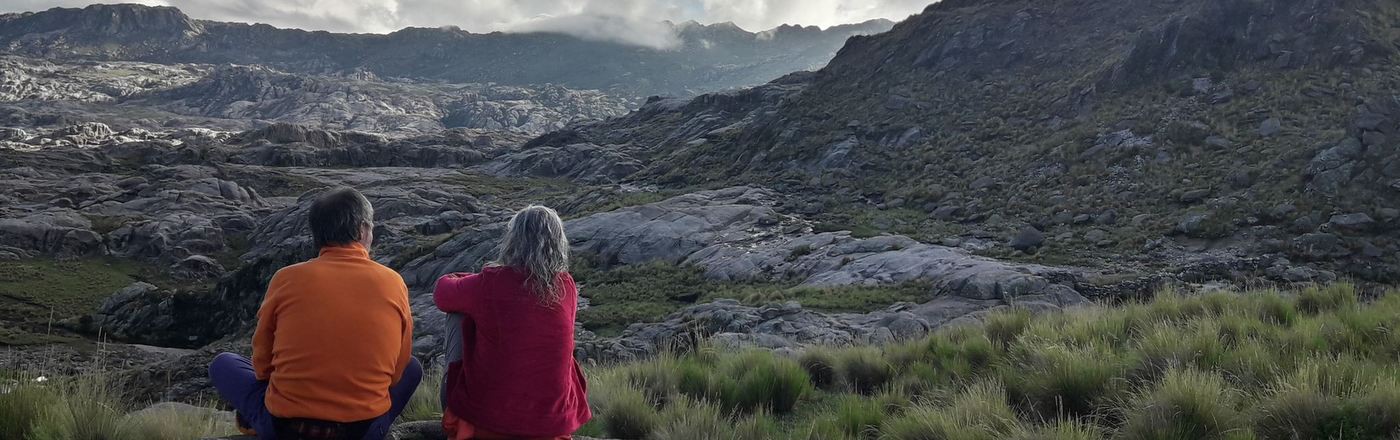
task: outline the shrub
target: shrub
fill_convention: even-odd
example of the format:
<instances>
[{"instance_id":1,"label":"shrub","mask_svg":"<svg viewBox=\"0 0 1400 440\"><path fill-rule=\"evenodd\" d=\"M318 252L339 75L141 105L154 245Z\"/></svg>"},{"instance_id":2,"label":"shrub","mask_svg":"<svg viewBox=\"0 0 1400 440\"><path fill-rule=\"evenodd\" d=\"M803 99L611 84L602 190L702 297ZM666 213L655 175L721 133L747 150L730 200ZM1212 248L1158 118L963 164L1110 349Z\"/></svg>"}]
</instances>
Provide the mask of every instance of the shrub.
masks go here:
<instances>
[{"instance_id":1,"label":"shrub","mask_svg":"<svg viewBox=\"0 0 1400 440\"><path fill-rule=\"evenodd\" d=\"M1236 396L1219 376L1188 369L1173 369L1168 372L1159 385L1137 397L1128 415L1122 432L1125 438L1148 440L1205 439L1226 439L1230 435L1246 429L1245 420L1236 410Z\"/></svg>"},{"instance_id":2,"label":"shrub","mask_svg":"<svg viewBox=\"0 0 1400 440\"><path fill-rule=\"evenodd\" d=\"M876 348L870 347L858 347L839 351L836 361L841 378L850 389L858 393L868 395L873 393L880 387L887 383L893 375L892 367L881 355L880 351Z\"/></svg>"}]
</instances>

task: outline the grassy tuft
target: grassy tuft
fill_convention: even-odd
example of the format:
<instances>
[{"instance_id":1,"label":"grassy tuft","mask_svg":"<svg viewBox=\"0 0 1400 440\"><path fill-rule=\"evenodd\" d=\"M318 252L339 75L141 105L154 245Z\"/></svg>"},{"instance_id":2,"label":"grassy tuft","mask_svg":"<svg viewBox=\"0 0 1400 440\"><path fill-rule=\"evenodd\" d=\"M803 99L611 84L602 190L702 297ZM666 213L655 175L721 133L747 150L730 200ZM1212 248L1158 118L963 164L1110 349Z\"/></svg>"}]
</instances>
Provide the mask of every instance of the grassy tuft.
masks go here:
<instances>
[{"instance_id":1,"label":"grassy tuft","mask_svg":"<svg viewBox=\"0 0 1400 440\"><path fill-rule=\"evenodd\" d=\"M1219 376L1194 370L1175 368L1167 372L1160 384L1138 396L1130 410L1123 433L1126 438L1150 440L1197 439L1229 439L1233 435L1246 430L1245 420L1237 410L1237 396Z\"/></svg>"},{"instance_id":2,"label":"grassy tuft","mask_svg":"<svg viewBox=\"0 0 1400 440\"><path fill-rule=\"evenodd\" d=\"M893 370L888 361L883 357L878 349L871 347L859 347L842 351L836 358L837 369L843 382L852 390L858 393L867 395L872 394L892 378Z\"/></svg>"}]
</instances>

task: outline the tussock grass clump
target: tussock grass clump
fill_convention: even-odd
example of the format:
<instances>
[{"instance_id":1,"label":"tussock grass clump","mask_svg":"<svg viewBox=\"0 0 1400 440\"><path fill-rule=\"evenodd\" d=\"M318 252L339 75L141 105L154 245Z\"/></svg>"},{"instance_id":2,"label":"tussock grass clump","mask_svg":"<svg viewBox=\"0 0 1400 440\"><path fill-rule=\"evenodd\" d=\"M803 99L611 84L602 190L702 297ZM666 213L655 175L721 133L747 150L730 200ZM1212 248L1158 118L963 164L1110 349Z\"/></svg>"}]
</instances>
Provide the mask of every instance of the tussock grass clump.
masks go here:
<instances>
[{"instance_id":1,"label":"tussock grass clump","mask_svg":"<svg viewBox=\"0 0 1400 440\"><path fill-rule=\"evenodd\" d=\"M808 374L814 386L820 389L829 389L837 383L838 375L836 358L830 349L822 347L815 347L805 350L798 359L799 363Z\"/></svg>"},{"instance_id":2,"label":"tussock grass clump","mask_svg":"<svg viewBox=\"0 0 1400 440\"><path fill-rule=\"evenodd\" d=\"M898 440L950 439L987 440L1005 438L1022 429L1021 423L1007 402L1006 394L1002 386L992 383L980 383L972 385L954 397L947 406L920 405L909 409L904 415L889 420L881 429L885 437Z\"/></svg>"},{"instance_id":3,"label":"tussock grass clump","mask_svg":"<svg viewBox=\"0 0 1400 440\"><path fill-rule=\"evenodd\" d=\"M683 440L726 440L734 437L733 424L723 415L718 407L684 397L671 401L660 414L658 423L651 438Z\"/></svg>"},{"instance_id":4,"label":"tussock grass clump","mask_svg":"<svg viewBox=\"0 0 1400 440\"><path fill-rule=\"evenodd\" d=\"M1092 424L1060 420L1052 424L1027 428L1008 438L1012 440L1097 440L1105 438L1100 428Z\"/></svg>"},{"instance_id":5,"label":"tussock grass clump","mask_svg":"<svg viewBox=\"0 0 1400 440\"><path fill-rule=\"evenodd\" d=\"M1020 336L1030 323L1032 317L1030 311L1022 308L1016 308L1009 311L994 313L986 317L984 326L985 332L989 340L998 345L1004 347Z\"/></svg>"},{"instance_id":6,"label":"tussock grass clump","mask_svg":"<svg viewBox=\"0 0 1400 440\"><path fill-rule=\"evenodd\" d=\"M1190 369L1173 369L1167 372L1161 383L1137 397L1129 411L1123 431L1124 438L1149 440L1200 439L1227 439L1246 430L1245 420L1237 409L1238 397L1219 376Z\"/></svg>"},{"instance_id":7,"label":"tussock grass clump","mask_svg":"<svg viewBox=\"0 0 1400 440\"><path fill-rule=\"evenodd\" d=\"M876 401L857 398L845 398L840 402L835 411L834 423L847 435L859 438L874 438L878 432L878 428L887 416L887 409L882 407L880 402Z\"/></svg>"},{"instance_id":8,"label":"tussock grass clump","mask_svg":"<svg viewBox=\"0 0 1400 440\"><path fill-rule=\"evenodd\" d=\"M601 414L597 417L602 430L607 436L620 439L644 439L649 437L657 428L661 421L652 402L640 391L622 387L608 390L606 397L602 398L603 402L600 406Z\"/></svg>"},{"instance_id":9,"label":"tussock grass clump","mask_svg":"<svg viewBox=\"0 0 1400 440\"><path fill-rule=\"evenodd\" d=\"M1057 313L1033 314L1013 309L990 314L983 324L944 329L920 339L876 347L813 347L793 356L758 351L728 352L710 348L624 365L590 369L591 393L612 394L608 389L621 388L630 394L630 404L616 407L630 420L652 418L651 430L635 429L629 434L675 433L676 438L711 438L681 430L710 430L722 437L744 439L1064 439L1400 439L1400 325L1400 294L1362 301L1353 286L1341 285L1287 291L1192 294L1168 291L1151 300L1114 306L1093 306ZM604 421L617 419L603 396L595 401L595 413ZM622 430L600 429L601 422L589 426L605 437Z\"/></svg>"},{"instance_id":10,"label":"tussock grass clump","mask_svg":"<svg viewBox=\"0 0 1400 440\"><path fill-rule=\"evenodd\" d=\"M890 380L893 375L893 370L891 366L878 349L873 347L857 347L841 351L835 360L841 379L848 388L858 393L868 395L872 394L880 387Z\"/></svg>"},{"instance_id":11,"label":"tussock grass clump","mask_svg":"<svg viewBox=\"0 0 1400 440\"><path fill-rule=\"evenodd\" d=\"M770 410L778 414L790 413L801 398L812 390L811 380L805 371L793 360L774 356L768 353L755 351L747 353L730 362L723 370L735 379L731 382L725 382L721 396L721 400L727 407L742 411L752 411L758 409Z\"/></svg>"},{"instance_id":12,"label":"tussock grass clump","mask_svg":"<svg viewBox=\"0 0 1400 440\"><path fill-rule=\"evenodd\" d=\"M1065 416L1089 416L1110 400L1118 397L1126 384L1122 377L1125 363L1113 352L1092 346L1080 347L1018 345L1013 350L1012 358L1016 360L1005 367L1010 370L1002 374L1014 401L1023 402L1031 409L1046 417Z\"/></svg>"},{"instance_id":13,"label":"tussock grass clump","mask_svg":"<svg viewBox=\"0 0 1400 440\"><path fill-rule=\"evenodd\" d=\"M1302 312L1311 315L1354 307L1358 302L1355 286L1347 283L1340 283L1335 285L1310 287L1299 292L1296 304L1297 309Z\"/></svg>"},{"instance_id":14,"label":"tussock grass clump","mask_svg":"<svg viewBox=\"0 0 1400 440\"><path fill-rule=\"evenodd\" d=\"M219 436L233 433L235 429L230 421L219 417L214 411L191 406L172 405L139 411L121 398L104 373L96 373L87 376L58 378L40 382L27 377L6 380L6 384L0 387L0 438L22 440L181 440Z\"/></svg>"},{"instance_id":15,"label":"tussock grass clump","mask_svg":"<svg viewBox=\"0 0 1400 440\"><path fill-rule=\"evenodd\" d=\"M0 393L0 438L9 439L24 439L42 417L47 409L57 403L60 397L52 388L31 383L23 382L8 386L8 391Z\"/></svg>"},{"instance_id":16,"label":"tussock grass clump","mask_svg":"<svg viewBox=\"0 0 1400 440\"><path fill-rule=\"evenodd\" d=\"M163 409L155 408L127 415L124 423L123 434L132 439L167 440L180 440L206 438L215 435L231 434L237 431L231 419L217 417L212 411L182 410L170 408Z\"/></svg>"},{"instance_id":17,"label":"tussock grass clump","mask_svg":"<svg viewBox=\"0 0 1400 440\"><path fill-rule=\"evenodd\" d=\"M441 405L442 380L444 372L438 369L434 369L425 372L414 394L401 414L398 420L402 422L415 421L436 420L442 417L443 409Z\"/></svg>"}]
</instances>

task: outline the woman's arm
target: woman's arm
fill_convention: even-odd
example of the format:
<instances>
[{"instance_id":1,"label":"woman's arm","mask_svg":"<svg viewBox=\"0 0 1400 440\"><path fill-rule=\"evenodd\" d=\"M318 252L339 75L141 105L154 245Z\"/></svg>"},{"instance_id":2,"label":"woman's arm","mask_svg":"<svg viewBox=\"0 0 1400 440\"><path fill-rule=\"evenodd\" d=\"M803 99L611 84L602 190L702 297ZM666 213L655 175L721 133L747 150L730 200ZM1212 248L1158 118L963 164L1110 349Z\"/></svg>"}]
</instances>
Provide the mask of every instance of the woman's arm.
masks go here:
<instances>
[{"instance_id":1,"label":"woman's arm","mask_svg":"<svg viewBox=\"0 0 1400 440\"><path fill-rule=\"evenodd\" d=\"M450 273L439 278L434 291L434 301L436 306L445 313L456 313L465 314L469 313L469 292L479 281L480 274L464 273Z\"/></svg>"}]
</instances>

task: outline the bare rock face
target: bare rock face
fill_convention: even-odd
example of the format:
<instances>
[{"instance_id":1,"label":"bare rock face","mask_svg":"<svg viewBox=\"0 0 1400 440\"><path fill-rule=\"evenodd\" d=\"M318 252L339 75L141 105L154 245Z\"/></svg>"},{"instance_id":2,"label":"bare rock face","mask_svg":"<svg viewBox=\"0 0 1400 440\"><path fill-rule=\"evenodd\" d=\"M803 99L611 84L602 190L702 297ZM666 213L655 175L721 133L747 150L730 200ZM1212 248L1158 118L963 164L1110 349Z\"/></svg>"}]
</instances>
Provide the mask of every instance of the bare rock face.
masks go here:
<instances>
[{"instance_id":1,"label":"bare rock face","mask_svg":"<svg viewBox=\"0 0 1400 440\"><path fill-rule=\"evenodd\" d=\"M538 147L500 157L480 167L481 171L498 176L567 178L588 183L611 183L620 181L643 168L643 164L617 149L601 147L593 144L572 144L562 147Z\"/></svg>"},{"instance_id":2,"label":"bare rock face","mask_svg":"<svg viewBox=\"0 0 1400 440\"><path fill-rule=\"evenodd\" d=\"M101 254L105 249L101 236L92 230L90 221L74 211L60 208L41 212L37 212L15 218L0 218L0 240L6 248L20 256L52 255L69 257Z\"/></svg>"},{"instance_id":3,"label":"bare rock face","mask_svg":"<svg viewBox=\"0 0 1400 440\"><path fill-rule=\"evenodd\" d=\"M136 282L116 292L103 301L97 312L89 318L80 321L80 328L92 334L101 334L113 340L164 347L188 347L198 339L184 331L205 315L200 310L208 298L200 298L194 293L183 293L162 289L146 282Z\"/></svg>"},{"instance_id":4,"label":"bare rock face","mask_svg":"<svg viewBox=\"0 0 1400 440\"><path fill-rule=\"evenodd\" d=\"M659 323L636 323L618 338L598 338L586 332L579 333L579 357L598 360L644 357L699 332L702 337L715 337L731 343L776 348L793 348L808 344L882 343L915 337L962 318L971 319L992 308L1014 306L1047 311L1086 302L1072 287L1051 280L1074 278L1074 271L1040 266L1014 264L973 256L958 249L925 244L898 235L858 239L845 232L811 233L803 221L774 211L775 193L761 188L736 187L692 193L653 203L596 214L566 222L574 251L595 256L604 265L663 262L700 267L708 278L730 281L798 280L800 285L820 287L928 282L932 286L927 303L895 305L886 310L865 314L826 314L803 309L795 303L778 306L752 307L725 300L697 305L672 315ZM475 270L490 257L503 226L493 225L462 233L433 252L408 264L401 272L415 294L414 302L422 334L433 335L441 323L427 293L436 277L447 272ZM424 344L430 358L433 343Z\"/></svg>"}]
</instances>

